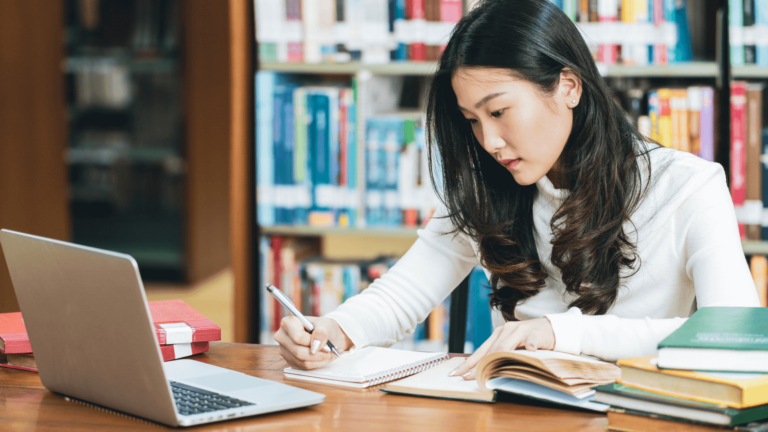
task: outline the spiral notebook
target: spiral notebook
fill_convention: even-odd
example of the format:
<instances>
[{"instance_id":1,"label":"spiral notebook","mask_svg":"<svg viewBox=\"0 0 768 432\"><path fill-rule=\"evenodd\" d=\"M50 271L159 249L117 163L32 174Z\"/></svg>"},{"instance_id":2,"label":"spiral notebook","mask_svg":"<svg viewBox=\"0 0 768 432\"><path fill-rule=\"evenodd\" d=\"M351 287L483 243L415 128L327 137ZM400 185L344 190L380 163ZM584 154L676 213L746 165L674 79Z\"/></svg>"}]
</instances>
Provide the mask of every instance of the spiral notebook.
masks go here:
<instances>
[{"instance_id":1,"label":"spiral notebook","mask_svg":"<svg viewBox=\"0 0 768 432\"><path fill-rule=\"evenodd\" d=\"M442 362L448 358L447 353L429 353L409 351L377 347L367 347L350 354L344 354L323 368L309 371L290 368L284 368L285 378L303 380L347 387L364 388L391 381L423 371Z\"/></svg>"}]
</instances>

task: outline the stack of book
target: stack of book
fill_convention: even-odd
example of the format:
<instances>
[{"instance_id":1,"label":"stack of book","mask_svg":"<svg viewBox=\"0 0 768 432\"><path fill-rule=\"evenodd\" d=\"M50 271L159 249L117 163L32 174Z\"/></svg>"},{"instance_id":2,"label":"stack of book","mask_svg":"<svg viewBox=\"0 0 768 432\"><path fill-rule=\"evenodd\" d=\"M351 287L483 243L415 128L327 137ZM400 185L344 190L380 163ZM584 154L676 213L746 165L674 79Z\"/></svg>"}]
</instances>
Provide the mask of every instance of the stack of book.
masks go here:
<instances>
[{"instance_id":1,"label":"stack of book","mask_svg":"<svg viewBox=\"0 0 768 432\"><path fill-rule=\"evenodd\" d=\"M148 302L163 360L167 361L202 353L208 351L210 341L216 341L221 339L221 328L181 300L169 300ZM0 314L0 367L4 367L32 371L38 371L21 312Z\"/></svg>"},{"instance_id":2,"label":"stack of book","mask_svg":"<svg viewBox=\"0 0 768 432\"><path fill-rule=\"evenodd\" d=\"M665 430L718 431L726 429L761 431L768 430L768 324L768 308L701 308L680 328L660 343L658 356L619 360L621 377L616 383L597 387L595 401L610 405L608 417L610 430L633 431Z\"/></svg>"}]
</instances>

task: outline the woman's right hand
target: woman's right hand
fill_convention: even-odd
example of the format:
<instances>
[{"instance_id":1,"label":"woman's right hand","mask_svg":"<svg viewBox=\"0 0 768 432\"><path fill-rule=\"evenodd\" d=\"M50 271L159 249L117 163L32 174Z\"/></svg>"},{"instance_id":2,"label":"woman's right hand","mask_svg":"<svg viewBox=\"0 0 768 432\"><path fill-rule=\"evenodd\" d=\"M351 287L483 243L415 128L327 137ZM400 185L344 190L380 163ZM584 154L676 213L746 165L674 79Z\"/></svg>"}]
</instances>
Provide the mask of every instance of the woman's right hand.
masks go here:
<instances>
[{"instance_id":1,"label":"woman's right hand","mask_svg":"<svg viewBox=\"0 0 768 432\"><path fill-rule=\"evenodd\" d=\"M282 319L280 327L275 336L275 340L280 346L280 354L291 367L306 370L316 369L325 366L337 357L329 349L326 342L330 340L337 350L342 352L351 348L353 344L335 320L322 317L306 317L315 326L312 335L305 330L299 319L293 316L289 316Z\"/></svg>"}]
</instances>

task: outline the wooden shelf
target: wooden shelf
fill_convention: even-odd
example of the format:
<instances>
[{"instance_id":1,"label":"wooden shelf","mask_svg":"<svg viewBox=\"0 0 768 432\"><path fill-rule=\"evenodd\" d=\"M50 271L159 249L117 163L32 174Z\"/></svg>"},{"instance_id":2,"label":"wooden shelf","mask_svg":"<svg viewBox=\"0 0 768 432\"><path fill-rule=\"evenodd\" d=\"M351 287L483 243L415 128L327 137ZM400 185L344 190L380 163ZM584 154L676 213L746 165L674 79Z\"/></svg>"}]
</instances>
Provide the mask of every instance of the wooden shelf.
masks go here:
<instances>
[{"instance_id":1,"label":"wooden shelf","mask_svg":"<svg viewBox=\"0 0 768 432\"><path fill-rule=\"evenodd\" d=\"M259 69L290 73L323 74L335 73L340 74L356 74L365 69L373 74L394 75L432 75L436 69L436 62L394 62L383 64L365 64L358 62L349 63L327 63L315 64L293 63L262 63ZM609 66L599 65L599 69L604 76L613 77L716 77L718 72L716 62L692 62L659 66L655 65L647 66L629 66L617 65Z\"/></svg>"},{"instance_id":2,"label":"wooden shelf","mask_svg":"<svg viewBox=\"0 0 768 432\"><path fill-rule=\"evenodd\" d=\"M290 73L323 74L328 74L332 73L341 74L355 74L361 71L366 70L374 74L391 75L430 75L434 73L436 69L436 62L394 62L382 64L365 64L358 62L351 62L349 63L325 63L315 64L293 63L260 63L260 70L267 70Z\"/></svg>"},{"instance_id":3,"label":"wooden shelf","mask_svg":"<svg viewBox=\"0 0 768 432\"><path fill-rule=\"evenodd\" d=\"M668 65L630 66L619 65L607 66L599 65L598 67L604 76L613 77L709 77L713 78L718 75L717 62L687 62Z\"/></svg>"},{"instance_id":4,"label":"wooden shelf","mask_svg":"<svg viewBox=\"0 0 768 432\"><path fill-rule=\"evenodd\" d=\"M417 228L408 228L404 227L392 228L352 228L330 227L325 228L306 226L272 226L268 227L261 227L261 234L295 236L337 236L360 237L389 237L410 238L417 239Z\"/></svg>"},{"instance_id":5,"label":"wooden shelf","mask_svg":"<svg viewBox=\"0 0 768 432\"><path fill-rule=\"evenodd\" d=\"M741 66L737 67L732 67L732 74L735 79L748 78L763 78L768 79L768 67L752 66Z\"/></svg>"},{"instance_id":6,"label":"wooden shelf","mask_svg":"<svg viewBox=\"0 0 768 432\"><path fill-rule=\"evenodd\" d=\"M394 228L350 228L330 227L324 228L320 227L300 226L273 226L269 227L261 227L261 234L270 235L296 236L317 237L329 236L368 237L384 237L417 238L417 229L422 228L408 228L404 227ZM768 241L742 241L744 253L748 255L759 254L763 254L768 255Z\"/></svg>"},{"instance_id":7,"label":"wooden shelf","mask_svg":"<svg viewBox=\"0 0 768 432\"><path fill-rule=\"evenodd\" d=\"M742 241L742 245L745 255L768 255L768 241L749 241Z\"/></svg>"}]
</instances>

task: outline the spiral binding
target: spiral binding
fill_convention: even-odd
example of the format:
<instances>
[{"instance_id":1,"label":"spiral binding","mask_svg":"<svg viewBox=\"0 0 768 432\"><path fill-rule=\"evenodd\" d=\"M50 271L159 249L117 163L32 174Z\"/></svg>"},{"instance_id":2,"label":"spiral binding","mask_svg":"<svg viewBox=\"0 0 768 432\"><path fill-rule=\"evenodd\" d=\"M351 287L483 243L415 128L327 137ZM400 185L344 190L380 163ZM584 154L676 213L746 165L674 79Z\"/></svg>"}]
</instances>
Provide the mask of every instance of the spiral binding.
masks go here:
<instances>
[{"instance_id":1,"label":"spiral binding","mask_svg":"<svg viewBox=\"0 0 768 432\"><path fill-rule=\"evenodd\" d=\"M429 359L425 362L424 360L408 364L402 367L393 368L377 374L364 377L364 380L370 382L369 386L374 386L386 382L398 379L418 373L428 369L441 363L448 359L448 355L444 353L441 353L432 358Z\"/></svg>"},{"instance_id":2,"label":"spiral binding","mask_svg":"<svg viewBox=\"0 0 768 432\"><path fill-rule=\"evenodd\" d=\"M87 406L94 409L121 417L133 420L148 426L152 426L158 428L165 428L165 427L156 423L148 421L144 419L130 415L94 404L78 399L66 396L64 396L64 399L69 402L74 402L81 405Z\"/></svg>"}]
</instances>

